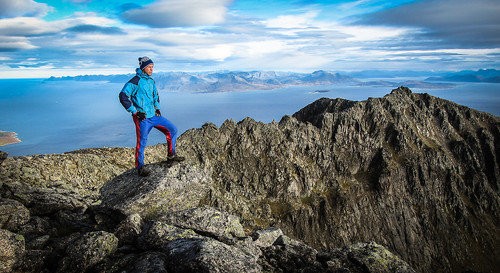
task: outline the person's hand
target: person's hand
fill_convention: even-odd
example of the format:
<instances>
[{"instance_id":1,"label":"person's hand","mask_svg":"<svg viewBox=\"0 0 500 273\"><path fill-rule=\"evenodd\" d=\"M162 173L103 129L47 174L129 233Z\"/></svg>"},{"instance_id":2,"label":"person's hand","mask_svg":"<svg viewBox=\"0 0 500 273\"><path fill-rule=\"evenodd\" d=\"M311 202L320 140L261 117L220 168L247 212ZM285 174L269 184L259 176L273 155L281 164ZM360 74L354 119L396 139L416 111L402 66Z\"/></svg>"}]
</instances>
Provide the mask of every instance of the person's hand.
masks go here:
<instances>
[{"instance_id":1,"label":"person's hand","mask_svg":"<svg viewBox=\"0 0 500 273\"><path fill-rule=\"evenodd\" d=\"M135 117L139 119L139 121L144 121L142 120L146 119L146 114L142 112L136 112L134 115Z\"/></svg>"},{"instance_id":2,"label":"person's hand","mask_svg":"<svg viewBox=\"0 0 500 273\"><path fill-rule=\"evenodd\" d=\"M159 109L156 109L155 111L155 115L159 117L161 116L161 113Z\"/></svg>"}]
</instances>

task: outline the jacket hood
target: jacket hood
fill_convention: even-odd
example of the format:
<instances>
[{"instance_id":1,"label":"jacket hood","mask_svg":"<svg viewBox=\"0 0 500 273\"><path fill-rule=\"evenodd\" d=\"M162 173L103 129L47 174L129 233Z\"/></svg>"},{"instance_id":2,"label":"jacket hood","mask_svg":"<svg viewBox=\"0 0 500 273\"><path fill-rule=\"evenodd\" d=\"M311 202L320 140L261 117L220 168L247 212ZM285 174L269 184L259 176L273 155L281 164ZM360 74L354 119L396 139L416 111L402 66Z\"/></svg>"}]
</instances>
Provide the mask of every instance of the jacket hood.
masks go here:
<instances>
[{"instance_id":1,"label":"jacket hood","mask_svg":"<svg viewBox=\"0 0 500 273\"><path fill-rule=\"evenodd\" d=\"M143 72L140 68L136 68L136 72L137 76L141 77L142 78L151 78L150 76Z\"/></svg>"}]
</instances>

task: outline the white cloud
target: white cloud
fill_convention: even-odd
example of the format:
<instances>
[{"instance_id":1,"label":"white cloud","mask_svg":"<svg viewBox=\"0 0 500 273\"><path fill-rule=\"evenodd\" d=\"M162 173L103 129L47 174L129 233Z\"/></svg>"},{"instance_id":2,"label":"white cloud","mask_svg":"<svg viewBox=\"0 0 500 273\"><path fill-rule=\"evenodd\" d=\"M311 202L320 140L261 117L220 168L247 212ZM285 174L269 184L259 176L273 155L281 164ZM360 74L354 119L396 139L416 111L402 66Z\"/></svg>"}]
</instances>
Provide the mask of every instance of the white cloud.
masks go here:
<instances>
[{"instance_id":1,"label":"white cloud","mask_svg":"<svg viewBox=\"0 0 500 273\"><path fill-rule=\"evenodd\" d=\"M189 45L194 45L209 46L220 43L221 41L211 35L204 34L197 31L184 31L176 29L174 30L166 29L159 30L151 31L143 30L136 34L138 35L137 39L143 40L161 46ZM146 34L143 32L147 32Z\"/></svg>"},{"instance_id":2,"label":"white cloud","mask_svg":"<svg viewBox=\"0 0 500 273\"><path fill-rule=\"evenodd\" d=\"M281 28L285 29L296 28L307 28L313 26L313 19L318 15L318 11L310 11L304 14L294 15L284 15L276 17L277 18L270 19L264 22L265 25L270 28Z\"/></svg>"},{"instance_id":3,"label":"white cloud","mask_svg":"<svg viewBox=\"0 0 500 273\"><path fill-rule=\"evenodd\" d=\"M133 23L147 25L151 27L161 28L176 27L210 25L224 23L227 11L227 6L231 4L233 0L161 0L161 1L139 8L126 11L121 15L124 20Z\"/></svg>"},{"instance_id":4,"label":"white cloud","mask_svg":"<svg viewBox=\"0 0 500 273\"><path fill-rule=\"evenodd\" d=\"M250 58L263 56L264 55L279 52L285 50L284 46L285 46L284 42L279 40L266 40L262 41L251 41L240 44L241 49L239 53L241 57L246 57Z\"/></svg>"},{"instance_id":5,"label":"white cloud","mask_svg":"<svg viewBox=\"0 0 500 273\"><path fill-rule=\"evenodd\" d=\"M35 16L43 16L53 9L46 4L42 3L38 3L32 0L0 0L0 18L5 18L22 16L26 16L30 17Z\"/></svg>"},{"instance_id":6,"label":"white cloud","mask_svg":"<svg viewBox=\"0 0 500 273\"><path fill-rule=\"evenodd\" d=\"M64 29L80 25L91 25L102 26L114 24L114 20L102 17L98 17L93 14L79 14L77 16L63 20L48 22L38 18L30 17L23 17L0 19L0 35L11 36L28 36L54 34Z\"/></svg>"},{"instance_id":7,"label":"white cloud","mask_svg":"<svg viewBox=\"0 0 500 273\"><path fill-rule=\"evenodd\" d=\"M408 27L421 28L421 32L410 33L406 40L413 40L420 44L423 39L428 40L426 47L445 48L450 47L473 48L481 47L486 48L497 48L500 44L500 1L496 0L477 0L473 1L467 0L422 0L409 3L389 9L382 10L371 14L363 15L357 23L368 25L389 25L397 27Z\"/></svg>"},{"instance_id":8,"label":"white cloud","mask_svg":"<svg viewBox=\"0 0 500 273\"><path fill-rule=\"evenodd\" d=\"M29 17L18 17L16 18L0 19L0 35L11 36L29 36L47 34L56 32L60 30L60 27L59 27L53 23L49 23L43 20L37 18Z\"/></svg>"},{"instance_id":9,"label":"white cloud","mask_svg":"<svg viewBox=\"0 0 500 273\"><path fill-rule=\"evenodd\" d=\"M411 29L407 28L386 27L380 26L340 26L340 25L336 27L343 30L342 31L350 35L347 39L354 42L359 41L378 41L386 39L397 38L406 33Z\"/></svg>"},{"instance_id":10,"label":"white cloud","mask_svg":"<svg viewBox=\"0 0 500 273\"><path fill-rule=\"evenodd\" d=\"M9 51L27 49L33 49L38 47L33 45L32 45L29 40L23 37L6 37L0 36L0 52L5 51Z\"/></svg>"},{"instance_id":11,"label":"white cloud","mask_svg":"<svg viewBox=\"0 0 500 273\"><path fill-rule=\"evenodd\" d=\"M54 39L55 36L61 36L63 30L72 27L82 25L93 25L102 26L116 22L108 18L98 17L93 14L78 14L78 16L62 20L49 22L43 20L35 17L21 17L0 19L0 51L7 51L33 49L40 47L33 42L34 39L41 40L40 36L51 36L50 41L54 42L64 40L64 38ZM96 43L100 40L89 40L89 44ZM70 42L78 44L78 39ZM54 50L57 50L58 46L54 45Z\"/></svg>"},{"instance_id":12,"label":"white cloud","mask_svg":"<svg viewBox=\"0 0 500 273\"><path fill-rule=\"evenodd\" d=\"M170 49L173 51L169 54L176 53L171 57L176 58L179 56L193 60L203 60L210 61L223 62L227 58L233 55L234 45L228 44L220 44L216 45L213 45L209 47L191 46L182 47L182 46L177 47Z\"/></svg>"},{"instance_id":13,"label":"white cloud","mask_svg":"<svg viewBox=\"0 0 500 273\"><path fill-rule=\"evenodd\" d=\"M39 48L31 42L31 37L39 35L44 35L52 33L56 33L59 29L58 27L54 27L51 23L48 23L40 19L32 17L18 17L16 18L0 19L0 52L19 50L36 49L34 48Z\"/></svg>"},{"instance_id":14,"label":"white cloud","mask_svg":"<svg viewBox=\"0 0 500 273\"><path fill-rule=\"evenodd\" d=\"M62 27L60 28L66 28L75 26L80 25L90 25L103 26L112 25L117 23L115 20L105 17L98 16L96 13L90 12L84 13L78 12L73 14L70 18L57 21L56 23Z\"/></svg>"}]
</instances>

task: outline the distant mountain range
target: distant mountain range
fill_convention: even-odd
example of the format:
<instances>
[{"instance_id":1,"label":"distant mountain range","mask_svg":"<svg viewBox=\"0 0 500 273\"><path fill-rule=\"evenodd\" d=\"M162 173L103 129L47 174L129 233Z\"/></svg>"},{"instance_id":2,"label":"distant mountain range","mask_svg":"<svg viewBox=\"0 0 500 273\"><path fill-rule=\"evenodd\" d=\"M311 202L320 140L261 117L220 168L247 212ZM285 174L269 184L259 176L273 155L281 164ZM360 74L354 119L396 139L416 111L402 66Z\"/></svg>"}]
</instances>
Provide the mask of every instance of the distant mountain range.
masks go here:
<instances>
[{"instance_id":1,"label":"distant mountain range","mask_svg":"<svg viewBox=\"0 0 500 273\"><path fill-rule=\"evenodd\" d=\"M394 87L405 86L410 88L429 89L445 89L452 88L456 86L456 84L450 83L439 83L435 82L417 81L408 81L398 82L382 80L378 80L374 81L361 82L354 85L360 87L364 86L379 87Z\"/></svg>"},{"instance_id":2,"label":"distant mountain range","mask_svg":"<svg viewBox=\"0 0 500 273\"><path fill-rule=\"evenodd\" d=\"M382 80L366 81L353 77L352 75L367 77L371 74L381 78L389 78L396 75L410 77L422 77L422 72L411 73L411 71L401 72L385 71L353 72L343 74L321 70L310 73L278 72L270 71L252 71L248 72L234 71L206 72L163 72L155 73L154 77L158 90L177 92L228 92L277 89L292 86L312 86L338 84L351 84L355 86L381 86L396 87L404 85L411 88L436 89L453 88L455 84L437 82L488 82L493 83L500 82L500 71L494 69L482 70L475 71L465 71L439 74L428 78L424 81L405 81L401 82ZM49 81L71 80L82 81L105 81L117 83L125 83L135 74L121 74L119 75L86 75L62 77L50 77ZM433 75L437 73L428 73Z\"/></svg>"},{"instance_id":3,"label":"distant mountain range","mask_svg":"<svg viewBox=\"0 0 500 273\"><path fill-rule=\"evenodd\" d=\"M437 77L430 77L425 80L429 81L440 81L463 82L481 82L496 83L500 83L500 71L495 69L481 69L477 71L462 71L443 76Z\"/></svg>"},{"instance_id":4,"label":"distant mountain range","mask_svg":"<svg viewBox=\"0 0 500 273\"><path fill-rule=\"evenodd\" d=\"M337 73L320 70L309 74L305 73L262 71L240 72L236 71L208 72L189 73L185 72L163 72L155 73L154 77L158 90L171 91L210 92L223 92L276 89L290 86L317 85L325 85L343 83L356 83L360 80ZM127 75L86 75L70 77L62 77L60 78L52 77L47 80L105 81L114 82L127 82L134 74Z\"/></svg>"}]
</instances>

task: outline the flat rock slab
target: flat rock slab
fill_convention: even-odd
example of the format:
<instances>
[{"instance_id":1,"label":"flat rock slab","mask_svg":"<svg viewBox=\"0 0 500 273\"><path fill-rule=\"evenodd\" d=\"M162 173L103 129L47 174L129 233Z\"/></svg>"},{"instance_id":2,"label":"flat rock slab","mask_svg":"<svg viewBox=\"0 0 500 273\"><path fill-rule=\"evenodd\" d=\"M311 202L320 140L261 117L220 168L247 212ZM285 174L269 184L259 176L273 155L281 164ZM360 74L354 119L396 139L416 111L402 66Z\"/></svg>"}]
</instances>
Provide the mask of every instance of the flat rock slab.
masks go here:
<instances>
[{"instance_id":1,"label":"flat rock slab","mask_svg":"<svg viewBox=\"0 0 500 273\"><path fill-rule=\"evenodd\" d=\"M211 207L200 207L181 211L177 211L166 214L159 217L160 220L175 226L186 229L191 229L201 234L204 234L216 238L221 241L230 242L234 239L245 237L245 233L238 217Z\"/></svg>"},{"instance_id":2,"label":"flat rock slab","mask_svg":"<svg viewBox=\"0 0 500 273\"><path fill-rule=\"evenodd\" d=\"M236 247L230 246L216 240L209 238L189 238L185 239L176 240L170 243L164 248L164 252L167 253L169 266L171 272L198 272L202 273L217 272L240 272L253 273L262 272L262 269L253 256L245 253Z\"/></svg>"},{"instance_id":3,"label":"flat rock slab","mask_svg":"<svg viewBox=\"0 0 500 273\"><path fill-rule=\"evenodd\" d=\"M162 162L145 166L151 171L149 177L140 177L135 169L130 170L105 183L101 189L100 194L102 202L102 206L121 211L127 215L135 213L139 214L143 219L153 219L162 214L174 211L183 210L198 207L202 198L206 195L212 184L211 176L197 166L184 163L178 163L170 166Z\"/></svg>"}]
</instances>

